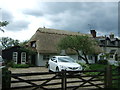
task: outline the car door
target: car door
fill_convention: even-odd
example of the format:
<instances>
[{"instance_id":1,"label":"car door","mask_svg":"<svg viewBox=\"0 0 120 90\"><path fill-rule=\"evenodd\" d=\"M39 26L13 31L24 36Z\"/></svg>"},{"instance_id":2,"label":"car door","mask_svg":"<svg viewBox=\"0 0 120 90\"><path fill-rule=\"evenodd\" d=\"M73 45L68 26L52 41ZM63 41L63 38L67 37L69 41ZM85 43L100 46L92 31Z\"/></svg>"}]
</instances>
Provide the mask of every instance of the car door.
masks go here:
<instances>
[{"instance_id":1,"label":"car door","mask_svg":"<svg viewBox=\"0 0 120 90\"><path fill-rule=\"evenodd\" d=\"M51 59L50 66L50 67L52 71L56 71L57 63L57 59L58 58L54 57Z\"/></svg>"}]
</instances>

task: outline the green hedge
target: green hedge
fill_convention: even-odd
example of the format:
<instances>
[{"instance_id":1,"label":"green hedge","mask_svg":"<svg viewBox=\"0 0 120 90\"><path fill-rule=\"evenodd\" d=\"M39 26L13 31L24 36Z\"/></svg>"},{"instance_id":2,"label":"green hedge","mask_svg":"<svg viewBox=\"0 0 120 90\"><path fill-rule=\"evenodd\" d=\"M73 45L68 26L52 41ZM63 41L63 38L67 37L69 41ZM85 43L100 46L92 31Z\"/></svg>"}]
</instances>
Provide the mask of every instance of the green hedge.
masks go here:
<instances>
[{"instance_id":1,"label":"green hedge","mask_svg":"<svg viewBox=\"0 0 120 90\"><path fill-rule=\"evenodd\" d=\"M12 68L28 68L30 66L27 64L13 64Z\"/></svg>"}]
</instances>

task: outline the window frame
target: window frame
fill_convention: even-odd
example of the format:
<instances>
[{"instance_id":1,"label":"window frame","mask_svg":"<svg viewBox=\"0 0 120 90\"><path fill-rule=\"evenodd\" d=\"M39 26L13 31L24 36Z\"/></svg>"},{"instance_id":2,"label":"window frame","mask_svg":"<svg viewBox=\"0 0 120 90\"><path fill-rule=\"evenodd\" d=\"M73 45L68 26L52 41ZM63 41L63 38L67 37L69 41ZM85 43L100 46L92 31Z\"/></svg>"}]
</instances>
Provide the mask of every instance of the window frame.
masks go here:
<instances>
[{"instance_id":1,"label":"window frame","mask_svg":"<svg viewBox=\"0 0 120 90\"><path fill-rule=\"evenodd\" d=\"M13 52L13 54L12 58L16 65L18 62L18 52Z\"/></svg>"},{"instance_id":2,"label":"window frame","mask_svg":"<svg viewBox=\"0 0 120 90\"><path fill-rule=\"evenodd\" d=\"M92 55L88 55L88 60L93 60L93 56Z\"/></svg>"},{"instance_id":3,"label":"window frame","mask_svg":"<svg viewBox=\"0 0 120 90\"><path fill-rule=\"evenodd\" d=\"M50 55L43 55L43 60L49 60L50 59Z\"/></svg>"},{"instance_id":4,"label":"window frame","mask_svg":"<svg viewBox=\"0 0 120 90\"><path fill-rule=\"evenodd\" d=\"M21 64L26 64L26 52L21 52ZM23 57L23 55L24 55L24 56Z\"/></svg>"}]
</instances>

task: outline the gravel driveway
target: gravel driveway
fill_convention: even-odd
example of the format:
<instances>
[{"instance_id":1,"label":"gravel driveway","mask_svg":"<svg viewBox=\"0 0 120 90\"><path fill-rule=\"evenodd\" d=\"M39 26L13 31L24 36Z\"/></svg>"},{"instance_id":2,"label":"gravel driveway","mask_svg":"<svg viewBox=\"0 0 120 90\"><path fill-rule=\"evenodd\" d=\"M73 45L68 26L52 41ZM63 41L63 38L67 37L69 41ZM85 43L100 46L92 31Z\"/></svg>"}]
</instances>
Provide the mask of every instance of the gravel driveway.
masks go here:
<instances>
[{"instance_id":1,"label":"gravel driveway","mask_svg":"<svg viewBox=\"0 0 120 90\"><path fill-rule=\"evenodd\" d=\"M25 73L38 72L48 72L48 68L44 67L30 67L28 68L9 68L9 70L13 73Z\"/></svg>"}]
</instances>

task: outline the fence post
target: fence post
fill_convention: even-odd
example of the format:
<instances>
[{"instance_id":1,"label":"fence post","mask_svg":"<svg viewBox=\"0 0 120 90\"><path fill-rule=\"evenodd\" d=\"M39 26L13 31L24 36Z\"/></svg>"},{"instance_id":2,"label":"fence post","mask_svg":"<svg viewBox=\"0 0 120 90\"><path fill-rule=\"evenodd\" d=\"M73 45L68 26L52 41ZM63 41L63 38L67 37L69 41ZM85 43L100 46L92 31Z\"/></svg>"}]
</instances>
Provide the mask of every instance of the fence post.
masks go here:
<instances>
[{"instance_id":1,"label":"fence post","mask_svg":"<svg viewBox=\"0 0 120 90\"><path fill-rule=\"evenodd\" d=\"M62 90L66 90L66 70L62 70Z\"/></svg>"},{"instance_id":2,"label":"fence post","mask_svg":"<svg viewBox=\"0 0 120 90\"><path fill-rule=\"evenodd\" d=\"M105 88L111 88L112 86L112 67L113 66L109 65L106 67L105 74Z\"/></svg>"}]
</instances>

